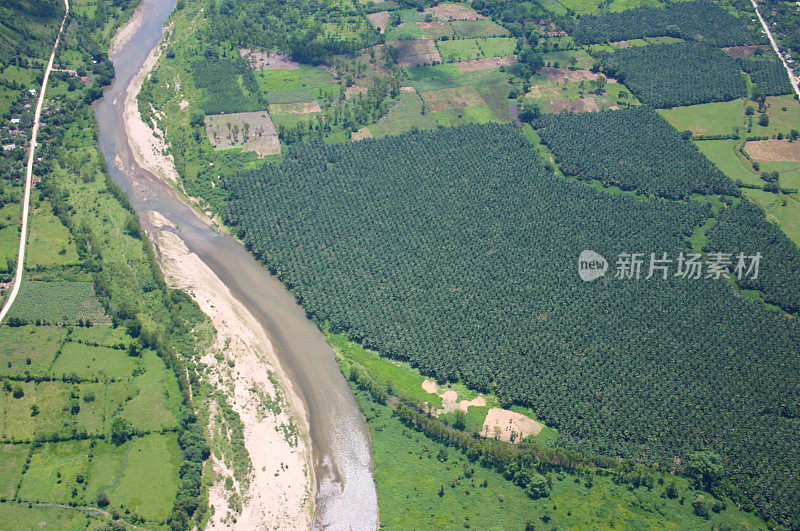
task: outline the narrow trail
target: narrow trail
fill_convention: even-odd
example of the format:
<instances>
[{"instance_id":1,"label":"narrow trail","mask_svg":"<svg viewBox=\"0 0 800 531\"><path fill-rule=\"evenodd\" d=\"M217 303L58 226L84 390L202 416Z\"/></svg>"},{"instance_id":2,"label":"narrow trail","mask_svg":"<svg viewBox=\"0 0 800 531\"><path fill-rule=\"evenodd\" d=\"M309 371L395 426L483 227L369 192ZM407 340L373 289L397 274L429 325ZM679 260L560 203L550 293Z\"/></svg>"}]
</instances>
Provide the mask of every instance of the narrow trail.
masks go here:
<instances>
[{"instance_id":1,"label":"narrow trail","mask_svg":"<svg viewBox=\"0 0 800 531\"><path fill-rule=\"evenodd\" d=\"M767 35L773 49L780 59L787 72L791 84L796 95L800 98L800 89L798 85L800 82L787 62L781 53L776 41L773 36L771 30L762 16L758 7L756 0L750 0L753 6L756 14L763 28Z\"/></svg>"},{"instance_id":2,"label":"narrow trail","mask_svg":"<svg viewBox=\"0 0 800 531\"><path fill-rule=\"evenodd\" d=\"M22 222L17 264L11 294L0 312L0 323L4 319L18 295L24 269L24 261L26 246L29 206L32 183L33 165L41 114L45 99L46 90L53 65L56 51L69 13L69 0L64 0L65 12L44 75L35 112L29 149L29 154L26 172L26 178L22 212Z\"/></svg>"}]
</instances>

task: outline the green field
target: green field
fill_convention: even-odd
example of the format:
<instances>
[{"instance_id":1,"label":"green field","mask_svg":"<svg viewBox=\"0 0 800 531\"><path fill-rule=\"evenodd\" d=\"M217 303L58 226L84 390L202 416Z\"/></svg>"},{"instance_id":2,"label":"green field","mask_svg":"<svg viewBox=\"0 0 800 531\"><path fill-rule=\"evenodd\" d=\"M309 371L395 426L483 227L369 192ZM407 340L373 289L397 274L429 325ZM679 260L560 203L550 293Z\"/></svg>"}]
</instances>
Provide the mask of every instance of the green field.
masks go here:
<instances>
[{"instance_id":1,"label":"green field","mask_svg":"<svg viewBox=\"0 0 800 531\"><path fill-rule=\"evenodd\" d=\"M509 33L507 29L494 22L487 20L465 20L463 21L452 21L451 25L457 38L461 39L466 38L506 36Z\"/></svg>"},{"instance_id":2,"label":"green field","mask_svg":"<svg viewBox=\"0 0 800 531\"><path fill-rule=\"evenodd\" d=\"M254 72L260 88L268 94L272 92L303 91L311 91L315 93L320 89L330 89L336 86L335 77L329 72L321 68L304 65L297 69L278 69Z\"/></svg>"},{"instance_id":3,"label":"green field","mask_svg":"<svg viewBox=\"0 0 800 531\"><path fill-rule=\"evenodd\" d=\"M29 223L28 245L27 243L25 266L28 270L78 264L79 260L76 246L68 230L52 212L52 206L49 201L43 201L32 213Z\"/></svg>"},{"instance_id":4,"label":"green field","mask_svg":"<svg viewBox=\"0 0 800 531\"><path fill-rule=\"evenodd\" d=\"M458 40L437 41L436 45L444 62L447 63L470 60L481 57L481 51L475 39L460 39Z\"/></svg>"},{"instance_id":5,"label":"green field","mask_svg":"<svg viewBox=\"0 0 800 531\"><path fill-rule=\"evenodd\" d=\"M658 110L657 112L680 131L688 130L697 135L723 135L736 134L737 129L743 128L745 117L744 112L745 100L741 99L731 101L702 104Z\"/></svg>"},{"instance_id":6,"label":"green field","mask_svg":"<svg viewBox=\"0 0 800 531\"><path fill-rule=\"evenodd\" d=\"M89 521L86 512L74 509L55 506L31 506L25 504L10 502L0 502L0 530L16 531L20 529L30 529L49 528L67 531L81 531L85 529L98 529L100 524L97 520Z\"/></svg>"},{"instance_id":7,"label":"green field","mask_svg":"<svg viewBox=\"0 0 800 531\"><path fill-rule=\"evenodd\" d=\"M362 390L354 388L356 399L364 414L371 432L375 465L374 476L378 491L381 525L387 529L458 528L492 529L557 528L591 529L600 528L644 529L659 528L696 529L719 526L740 529L755 529L764 527L756 517L739 510L729 501L726 509L707 520L693 514L691 503L701 494L690 488L686 479L664 475L651 488L617 484L610 475L577 475L555 472L546 474L552 492L549 497L534 499L494 470L480 466L479 461L470 461L457 450L437 442L404 426L387 406L376 403ZM673 480L678 494L671 500L664 495L666 487Z\"/></svg>"},{"instance_id":8,"label":"green field","mask_svg":"<svg viewBox=\"0 0 800 531\"><path fill-rule=\"evenodd\" d=\"M368 126L369 131L377 138L409 132L414 128L423 129L432 129L436 127L436 122L431 113L422 114L423 103L419 96L416 92L402 92L397 100L387 113L374 124Z\"/></svg>"},{"instance_id":9,"label":"green field","mask_svg":"<svg viewBox=\"0 0 800 531\"><path fill-rule=\"evenodd\" d=\"M758 112L755 113L751 134L747 136L772 136L780 132L786 135L793 129L800 131L800 102L798 102L791 96L787 95L785 96L774 96L766 98L767 108L767 113L769 117L769 125L765 127L758 124Z\"/></svg>"},{"instance_id":10,"label":"green field","mask_svg":"<svg viewBox=\"0 0 800 531\"><path fill-rule=\"evenodd\" d=\"M68 342L63 346L59 355L52 367L51 372L54 376L59 377L63 375L77 374L80 378L91 378L96 375L102 375L111 379L120 379L129 378L137 364L134 358L128 355L125 351L104 347L96 347L75 343Z\"/></svg>"},{"instance_id":11,"label":"green field","mask_svg":"<svg viewBox=\"0 0 800 531\"><path fill-rule=\"evenodd\" d=\"M38 320L43 320L51 324L68 323L73 324L80 320L89 320L93 323L110 323L109 318L96 296L92 282L51 282L23 281L18 297L8 314L12 318L17 318L31 322Z\"/></svg>"},{"instance_id":12,"label":"green field","mask_svg":"<svg viewBox=\"0 0 800 531\"><path fill-rule=\"evenodd\" d=\"M744 195L764 209L769 219L780 226L790 239L800 246L800 201L797 194L787 195L778 195L760 190L753 190L747 189L743 191Z\"/></svg>"},{"instance_id":13,"label":"green field","mask_svg":"<svg viewBox=\"0 0 800 531\"><path fill-rule=\"evenodd\" d=\"M513 54L516 48L516 39L508 37L491 37L476 40L478 46L484 58L485 57L499 57Z\"/></svg>"},{"instance_id":14,"label":"green field","mask_svg":"<svg viewBox=\"0 0 800 531\"><path fill-rule=\"evenodd\" d=\"M740 180L745 184L761 186L765 183L758 176L746 160L738 151L737 144L738 140L704 140L694 142L699 150L724 173L733 180Z\"/></svg>"},{"instance_id":15,"label":"green field","mask_svg":"<svg viewBox=\"0 0 800 531\"><path fill-rule=\"evenodd\" d=\"M594 59L588 53L582 50L564 50L560 51L545 52L541 55L546 64L550 64L551 66L572 67L586 69L593 67Z\"/></svg>"},{"instance_id":16,"label":"green field","mask_svg":"<svg viewBox=\"0 0 800 531\"><path fill-rule=\"evenodd\" d=\"M0 327L0 342L3 346L3 357L0 363L0 376L21 374L27 371L34 375L45 374L67 336L67 330L56 326L40 327L30 325L18 327Z\"/></svg>"},{"instance_id":17,"label":"green field","mask_svg":"<svg viewBox=\"0 0 800 531\"><path fill-rule=\"evenodd\" d=\"M4 444L0 446L0 499L9 499L13 498L18 482L22 475L23 469L29 453L29 446L22 444Z\"/></svg>"}]
</instances>

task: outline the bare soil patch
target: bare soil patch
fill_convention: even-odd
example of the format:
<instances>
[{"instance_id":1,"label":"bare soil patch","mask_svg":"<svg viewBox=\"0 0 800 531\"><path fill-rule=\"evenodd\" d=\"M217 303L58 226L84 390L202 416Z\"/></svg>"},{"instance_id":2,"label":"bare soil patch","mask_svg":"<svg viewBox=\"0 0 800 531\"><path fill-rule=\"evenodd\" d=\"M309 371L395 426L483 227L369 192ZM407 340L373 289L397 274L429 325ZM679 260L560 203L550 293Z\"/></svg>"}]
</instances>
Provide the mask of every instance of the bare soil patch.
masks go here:
<instances>
[{"instance_id":1,"label":"bare soil patch","mask_svg":"<svg viewBox=\"0 0 800 531\"><path fill-rule=\"evenodd\" d=\"M388 11L380 11L372 14L368 14L367 17L372 25L377 29L379 29L380 34L384 34L390 18L391 13Z\"/></svg>"},{"instance_id":2,"label":"bare soil patch","mask_svg":"<svg viewBox=\"0 0 800 531\"><path fill-rule=\"evenodd\" d=\"M439 111L482 105L486 103L481 96L473 86L465 86L420 92L420 95L431 111Z\"/></svg>"},{"instance_id":3,"label":"bare soil patch","mask_svg":"<svg viewBox=\"0 0 800 531\"><path fill-rule=\"evenodd\" d=\"M387 44L398 50L398 64L405 67L428 65L437 62L441 62L442 59L432 39L419 39L415 40L405 40L393 41Z\"/></svg>"},{"instance_id":4,"label":"bare soil patch","mask_svg":"<svg viewBox=\"0 0 800 531\"><path fill-rule=\"evenodd\" d=\"M482 436L488 438L495 438L512 443L512 434L515 442L519 442L530 435L538 435L541 431L544 425L522 414L499 408L491 408L488 413L481 432Z\"/></svg>"},{"instance_id":5,"label":"bare soil patch","mask_svg":"<svg viewBox=\"0 0 800 531\"><path fill-rule=\"evenodd\" d=\"M245 58L252 69L263 71L277 69L299 69L300 65L291 59L288 55L276 52L255 50L251 50L246 48L240 48L239 51L241 56Z\"/></svg>"},{"instance_id":6,"label":"bare soil patch","mask_svg":"<svg viewBox=\"0 0 800 531\"><path fill-rule=\"evenodd\" d=\"M768 49L768 45L750 45L746 46L740 46L724 47L723 50L730 55L735 58L745 58L749 57L754 54L757 49L761 49L764 50Z\"/></svg>"},{"instance_id":7,"label":"bare soil patch","mask_svg":"<svg viewBox=\"0 0 800 531\"><path fill-rule=\"evenodd\" d=\"M455 63L461 72L468 72L475 71L498 68L501 66L511 66L517 64L517 55L508 55L508 56L485 58L457 62Z\"/></svg>"},{"instance_id":8,"label":"bare soil patch","mask_svg":"<svg viewBox=\"0 0 800 531\"><path fill-rule=\"evenodd\" d=\"M616 48L628 48L633 46L632 44L627 41L615 41L610 43L610 44Z\"/></svg>"},{"instance_id":9,"label":"bare soil patch","mask_svg":"<svg viewBox=\"0 0 800 531\"><path fill-rule=\"evenodd\" d=\"M427 379L422 383L422 387L427 393L436 394L442 398L443 408L436 412L436 416L458 410L466 412L470 406L483 407L487 405L485 398L481 395L471 400L458 400L458 393L452 389L447 389L440 393L439 388L435 381Z\"/></svg>"},{"instance_id":10,"label":"bare soil patch","mask_svg":"<svg viewBox=\"0 0 800 531\"><path fill-rule=\"evenodd\" d=\"M416 92L416 89L412 86L403 86L399 88L401 93L405 92L409 93Z\"/></svg>"},{"instance_id":11,"label":"bare soil patch","mask_svg":"<svg viewBox=\"0 0 800 531\"><path fill-rule=\"evenodd\" d=\"M215 149L221 149L242 148L246 151L254 151L260 155L277 154L281 152L277 131L267 111L257 111L255 112L237 113L206 116L205 121L207 135Z\"/></svg>"},{"instance_id":12,"label":"bare soil patch","mask_svg":"<svg viewBox=\"0 0 800 531\"><path fill-rule=\"evenodd\" d=\"M275 115L296 114L303 114L321 112L321 108L318 102L314 101L309 102L305 102L281 104L269 104L269 113Z\"/></svg>"},{"instance_id":13,"label":"bare soil patch","mask_svg":"<svg viewBox=\"0 0 800 531\"><path fill-rule=\"evenodd\" d=\"M365 94L368 92L368 88L364 86L358 85L353 85L345 88L345 93L346 97L351 97L360 94Z\"/></svg>"},{"instance_id":14,"label":"bare soil patch","mask_svg":"<svg viewBox=\"0 0 800 531\"><path fill-rule=\"evenodd\" d=\"M745 150L753 159L761 161L794 162L800 162L800 142L795 141L770 139L768 140L750 141L745 144Z\"/></svg>"},{"instance_id":15,"label":"bare soil patch","mask_svg":"<svg viewBox=\"0 0 800 531\"><path fill-rule=\"evenodd\" d=\"M363 127L351 135L351 141L357 141L362 140L366 138L372 138L373 136L367 127Z\"/></svg>"},{"instance_id":16,"label":"bare soil patch","mask_svg":"<svg viewBox=\"0 0 800 531\"><path fill-rule=\"evenodd\" d=\"M575 82L596 80L601 74L593 72L589 70L548 67L542 67L538 73L556 82ZM608 82L614 82L613 78L608 78Z\"/></svg>"},{"instance_id":17,"label":"bare soil patch","mask_svg":"<svg viewBox=\"0 0 800 531\"><path fill-rule=\"evenodd\" d=\"M553 113L558 113L563 111L576 112L595 112L600 111L596 101L593 97L586 97L586 98L554 100L548 102Z\"/></svg>"},{"instance_id":18,"label":"bare soil patch","mask_svg":"<svg viewBox=\"0 0 800 531\"><path fill-rule=\"evenodd\" d=\"M445 3L432 7L426 8L424 11L425 14L432 14L436 19L445 21L460 20L488 20L488 18L478 13L473 8L458 4Z\"/></svg>"}]
</instances>

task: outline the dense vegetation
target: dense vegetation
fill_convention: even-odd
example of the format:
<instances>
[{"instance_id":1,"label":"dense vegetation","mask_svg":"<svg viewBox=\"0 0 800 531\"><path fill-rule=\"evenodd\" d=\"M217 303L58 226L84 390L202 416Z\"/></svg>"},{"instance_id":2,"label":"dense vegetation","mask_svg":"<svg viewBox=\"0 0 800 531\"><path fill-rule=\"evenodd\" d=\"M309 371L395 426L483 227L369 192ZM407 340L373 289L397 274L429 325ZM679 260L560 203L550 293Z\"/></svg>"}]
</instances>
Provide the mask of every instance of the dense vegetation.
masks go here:
<instances>
[{"instance_id":1,"label":"dense vegetation","mask_svg":"<svg viewBox=\"0 0 800 531\"><path fill-rule=\"evenodd\" d=\"M741 60L742 69L749 74L754 85L753 90L753 94L759 96L772 96L790 94L794 92L786 71L782 63L777 58L774 60L749 60L745 59Z\"/></svg>"},{"instance_id":2,"label":"dense vegetation","mask_svg":"<svg viewBox=\"0 0 800 531\"><path fill-rule=\"evenodd\" d=\"M0 520L18 528L35 519L35 526L54 525L82 512L77 506L102 508L115 517L150 528L169 525L175 529L185 529L204 514L201 481L202 462L208 455L203 423L193 414L188 367L184 363L195 350L195 331L206 318L185 294L169 289L164 283L151 248L124 193L110 179L97 146L96 125L89 103L102 94L101 88L114 74L105 52L116 27L132 12L135 2L118 0L74 5L55 57L61 70L50 77L33 174L42 180L32 200L26 266L21 291L7 323L0 326L0 343L3 347L2 426L3 449L0 461ZM25 80L12 88L21 92L19 109L29 111L35 103L27 88L35 87L54 40L42 32L35 47L30 36L37 28L58 26L64 11L53 1L55 8L50 14L56 20L15 20L19 27L30 32L1 32L15 50L12 68L3 69ZM23 115L16 138L30 135L29 115ZM18 244L18 233L4 232L2 248ZM19 218L19 212L11 202L5 206L4 219ZM15 174L2 173L0 187L6 190ZM45 517L34 505L52 504L54 511ZM94 519L106 519L99 511L84 511ZM20 2L25 10L39 3ZM92 525L80 516L79 527ZM25 79L23 69L37 73Z\"/></svg>"},{"instance_id":3,"label":"dense vegetation","mask_svg":"<svg viewBox=\"0 0 800 531\"><path fill-rule=\"evenodd\" d=\"M677 43L627 48L613 53L603 63L603 70L626 85L642 102L658 108L664 108L730 100L745 96L748 90L737 61L720 50L698 43Z\"/></svg>"},{"instance_id":4,"label":"dense vegetation","mask_svg":"<svg viewBox=\"0 0 800 531\"><path fill-rule=\"evenodd\" d=\"M720 50L702 44L690 43L658 44L618 50L603 61L603 70L623 83L643 102L658 108L664 108L732 100L747 95L747 87L736 60Z\"/></svg>"},{"instance_id":5,"label":"dense vegetation","mask_svg":"<svg viewBox=\"0 0 800 531\"><path fill-rule=\"evenodd\" d=\"M624 110L613 110L596 113L567 113L542 115L535 123L543 142L552 150L565 174L583 179L596 179L608 185L669 198L689 198L693 193L738 195L735 184L703 156L691 142L681 137L673 127L652 109L645 107L636 107Z\"/></svg>"},{"instance_id":6,"label":"dense vegetation","mask_svg":"<svg viewBox=\"0 0 800 531\"><path fill-rule=\"evenodd\" d=\"M425 522L440 528L461 525L482 529L491 528L501 521L505 528L531 528L540 522L556 527L594 528L614 525L626 528L678 527L683 528L742 526L759 527L757 516L748 515L724 498L715 498L698 483L696 477L684 478L640 464L608 457L589 457L576 451L553 446L555 439L545 439L544 432L515 444L477 437L468 425L471 417L480 417L480 407L471 406L465 415L465 427L460 427L459 416L429 415L430 408L421 403L434 396L421 390L422 376L415 370L371 353L340 335L329 334L328 338L337 353L337 359L353 390L371 431L382 526L412 529ZM694 463L703 453L689 457ZM421 392L423 399L413 399Z\"/></svg>"},{"instance_id":7,"label":"dense vegetation","mask_svg":"<svg viewBox=\"0 0 800 531\"><path fill-rule=\"evenodd\" d=\"M766 42L766 38L747 26L745 21L732 15L719 5L707 0L698 0L689 2L675 2L663 8L643 7L627 10L617 13L606 13L599 15L581 17L566 26L575 39L584 44L601 43L639 38L668 36L700 41L719 46L729 46L762 43Z\"/></svg>"},{"instance_id":8,"label":"dense vegetation","mask_svg":"<svg viewBox=\"0 0 800 531\"><path fill-rule=\"evenodd\" d=\"M742 252L746 255L754 255L759 251L762 256L758 278L753 281L748 274L737 283L743 288L760 290L766 301L775 304L788 311L800 311L800 249L775 225L767 221L763 210L748 201L742 201L735 206L723 210L719 215L716 223L707 233L709 240L705 249L733 254L733 264L736 265L736 254Z\"/></svg>"},{"instance_id":9,"label":"dense vegetation","mask_svg":"<svg viewBox=\"0 0 800 531\"><path fill-rule=\"evenodd\" d=\"M566 443L586 450L674 466L675 460L695 450L712 449L721 454L727 473L772 516L798 524L797 444L800 394L795 376L800 367L796 352L800 329L796 322L751 300L736 297L726 281L669 279L613 280L585 283L574 273L579 252L592 248L612 261L619 252L677 252L688 249L687 238L710 211L698 203L679 203L610 194L551 176L542 166L537 152L508 125L469 126L342 145L303 144L292 148L283 163L233 177L228 184L234 193L228 214L251 250L293 290L308 313L387 355L409 360L427 374L442 380L461 379L475 390L494 391L503 402L531 405L540 419L558 429Z\"/></svg>"},{"instance_id":10,"label":"dense vegetation","mask_svg":"<svg viewBox=\"0 0 800 531\"><path fill-rule=\"evenodd\" d=\"M209 20L202 32L208 42L215 43L226 41L238 46L280 50L289 53L300 62L315 64L329 60L331 55L352 52L378 42L378 37L362 15L362 11L351 0L290 0L286 2L259 3L240 0L225 0L208 4L206 15Z\"/></svg>"},{"instance_id":11,"label":"dense vegetation","mask_svg":"<svg viewBox=\"0 0 800 531\"><path fill-rule=\"evenodd\" d=\"M192 73L196 87L203 90L202 108L206 114L214 114L244 112L262 110L266 108L266 102L259 88L252 71L241 57L237 54L225 56L218 56L215 49L208 49L205 57L196 61L192 65Z\"/></svg>"}]
</instances>

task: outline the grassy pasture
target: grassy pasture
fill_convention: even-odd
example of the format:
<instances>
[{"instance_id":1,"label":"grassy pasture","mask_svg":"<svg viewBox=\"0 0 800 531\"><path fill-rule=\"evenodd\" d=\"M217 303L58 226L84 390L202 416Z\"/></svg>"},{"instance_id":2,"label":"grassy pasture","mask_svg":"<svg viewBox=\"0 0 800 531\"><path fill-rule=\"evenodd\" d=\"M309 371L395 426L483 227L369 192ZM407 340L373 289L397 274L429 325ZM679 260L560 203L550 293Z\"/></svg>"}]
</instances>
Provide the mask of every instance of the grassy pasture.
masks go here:
<instances>
[{"instance_id":1,"label":"grassy pasture","mask_svg":"<svg viewBox=\"0 0 800 531\"><path fill-rule=\"evenodd\" d=\"M5 326L0 327L0 344L2 344L3 357L0 361L0 376L22 374L27 371L34 375L46 374L58 350L67 336L67 329L53 326L37 327L29 324L28 326L13 327Z\"/></svg>"},{"instance_id":2,"label":"grassy pasture","mask_svg":"<svg viewBox=\"0 0 800 531\"><path fill-rule=\"evenodd\" d=\"M323 88L335 85L335 77L329 72L321 68L301 64L300 68L294 69L278 69L256 72L255 74L260 86L265 92L303 90L303 89L314 90L318 88Z\"/></svg>"},{"instance_id":3,"label":"grassy pasture","mask_svg":"<svg viewBox=\"0 0 800 531\"><path fill-rule=\"evenodd\" d=\"M494 121L494 115L491 109L488 105L480 105L456 109L451 109L434 112L433 114L438 123L446 127L454 127L470 123L486 123Z\"/></svg>"},{"instance_id":4,"label":"grassy pasture","mask_svg":"<svg viewBox=\"0 0 800 531\"><path fill-rule=\"evenodd\" d=\"M800 130L800 102L797 102L792 96L786 95L784 96L771 96L766 98L767 108L767 113L769 117L769 125L765 127L758 125L758 112L754 117L752 130L750 136L773 136L780 132L785 135L793 129Z\"/></svg>"},{"instance_id":5,"label":"grassy pasture","mask_svg":"<svg viewBox=\"0 0 800 531\"><path fill-rule=\"evenodd\" d=\"M77 249L70 235L69 231L53 213L50 201L45 200L39 204L30 218L28 242L26 253L25 267L29 270L40 268L46 268L78 264L79 260Z\"/></svg>"},{"instance_id":6,"label":"grassy pasture","mask_svg":"<svg viewBox=\"0 0 800 531\"><path fill-rule=\"evenodd\" d=\"M82 484L88 474L90 440L52 443L45 443L41 446L34 449L28 470L24 473L18 496L20 500L40 502L69 503L84 503ZM77 476L83 476L83 481Z\"/></svg>"},{"instance_id":7,"label":"grassy pasture","mask_svg":"<svg viewBox=\"0 0 800 531\"><path fill-rule=\"evenodd\" d=\"M422 101L416 92L402 92L398 99L386 114L368 128L374 137L378 138L389 135L395 135L410 131L414 128L423 129L432 129L436 127L436 122L430 113L422 115Z\"/></svg>"},{"instance_id":8,"label":"grassy pasture","mask_svg":"<svg viewBox=\"0 0 800 531\"><path fill-rule=\"evenodd\" d=\"M402 23L398 26L389 25L385 32L386 40L405 40L424 39L429 37L428 33L419 25L417 21L408 21Z\"/></svg>"},{"instance_id":9,"label":"grassy pasture","mask_svg":"<svg viewBox=\"0 0 800 531\"><path fill-rule=\"evenodd\" d=\"M507 29L494 22L487 20L464 20L460 21L453 21L450 23L457 38L495 37L504 36L509 34Z\"/></svg>"},{"instance_id":10,"label":"grassy pasture","mask_svg":"<svg viewBox=\"0 0 800 531\"><path fill-rule=\"evenodd\" d=\"M122 416L129 420L136 429L150 431L159 431L163 429L173 429L177 427L177 419L180 409L181 397L176 378L172 372L167 372L163 361L152 351L148 350L143 353L144 365L146 369L144 373L136 377L133 381L137 393L135 397L127 403L122 411Z\"/></svg>"},{"instance_id":11,"label":"grassy pasture","mask_svg":"<svg viewBox=\"0 0 800 531\"><path fill-rule=\"evenodd\" d=\"M546 64L553 64L558 63L560 67L567 67L574 66L578 68L587 69L592 67L594 60L588 53L583 50L563 50L559 51L546 52L541 55Z\"/></svg>"},{"instance_id":12,"label":"grassy pasture","mask_svg":"<svg viewBox=\"0 0 800 531\"><path fill-rule=\"evenodd\" d=\"M88 319L93 323L107 324L111 320L95 295L92 282L51 282L23 281L17 300L9 312L9 317L14 317L29 321L41 319L49 323L75 323L80 319Z\"/></svg>"},{"instance_id":13,"label":"grassy pasture","mask_svg":"<svg viewBox=\"0 0 800 531\"><path fill-rule=\"evenodd\" d=\"M476 42L484 58L485 57L500 57L513 54L516 48L516 39L507 37L488 37L490 38L476 39Z\"/></svg>"},{"instance_id":14,"label":"grassy pasture","mask_svg":"<svg viewBox=\"0 0 800 531\"><path fill-rule=\"evenodd\" d=\"M744 189L743 194L761 207L766 212L767 218L779 225L782 230L800 247L800 201L797 194L785 195L778 195L760 190Z\"/></svg>"},{"instance_id":15,"label":"grassy pasture","mask_svg":"<svg viewBox=\"0 0 800 531\"><path fill-rule=\"evenodd\" d=\"M719 102L671 108L656 111L679 131L689 130L696 135L706 135L733 134L735 129L743 127L744 123L744 117L745 99L739 99L726 102Z\"/></svg>"},{"instance_id":16,"label":"grassy pasture","mask_svg":"<svg viewBox=\"0 0 800 531\"><path fill-rule=\"evenodd\" d=\"M129 337L123 328L106 325L94 325L90 327L74 327L70 333L70 340L74 342L81 342L96 346L115 347L121 345L127 346L133 338Z\"/></svg>"},{"instance_id":17,"label":"grassy pasture","mask_svg":"<svg viewBox=\"0 0 800 531\"><path fill-rule=\"evenodd\" d=\"M666 481L674 480L680 495L674 500L662 495L665 487L657 484L652 490L615 484L610 476L594 476L590 485L585 478L557 473L547 474L553 491L549 497L535 500L495 471L468 461L460 452L406 428L393 414L389 407L375 403L361 389L354 389L356 399L364 414L371 432L375 462L374 472L381 512L381 524L389 529L428 528L524 529L528 525L538 527L545 522L554 528L594 529L618 527L628 529L667 527L695 529L713 525L747 529L760 527L758 519L751 514L739 511L729 502L726 510L721 513L713 513L709 522L693 514L691 504L680 502L696 499L697 495L685 479L665 476Z\"/></svg>"},{"instance_id":18,"label":"grassy pasture","mask_svg":"<svg viewBox=\"0 0 800 531\"><path fill-rule=\"evenodd\" d=\"M24 444L4 444L0 446L0 497L8 499L13 498L17 485L22 474L23 467L27 459L29 450L29 446Z\"/></svg>"},{"instance_id":19,"label":"grassy pasture","mask_svg":"<svg viewBox=\"0 0 800 531\"><path fill-rule=\"evenodd\" d=\"M128 447L123 469L115 489L108 494L113 506L124 507L150 520L164 520L170 513L177 490L177 483L173 480L178 474L181 461L181 453L175 433L153 434L135 439L127 443Z\"/></svg>"},{"instance_id":20,"label":"grassy pasture","mask_svg":"<svg viewBox=\"0 0 800 531\"><path fill-rule=\"evenodd\" d=\"M89 521L86 513L76 509L53 506L34 506L30 507L26 504L22 504L11 502L0 502L0 530L16 531L20 529L29 529L50 528L65 531L81 531L85 529L98 529L97 525L91 525L93 521Z\"/></svg>"},{"instance_id":21,"label":"grassy pasture","mask_svg":"<svg viewBox=\"0 0 800 531\"><path fill-rule=\"evenodd\" d=\"M475 59L481 57L481 51L475 39L460 39L458 40L437 41L436 44L443 61L447 63Z\"/></svg>"},{"instance_id":22,"label":"grassy pasture","mask_svg":"<svg viewBox=\"0 0 800 531\"><path fill-rule=\"evenodd\" d=\"M112 379L128 379L138 363L124 351L105 347L95 347L72 342L68 342L63 347L60 354L55 361L50 371L53 376L60 377L74 373L80 377L88 379L103 375Z\"/></svg>"},{"instance_id":23,"label":"grassy pasture","mask_svg":"<svg viewBox=\"0 0 800 531\"><path fill-rule=\"evenodd\" d=\"M743 160L743 156L740 155L736 146L737 140L708 140L706 141L696 141L695 144L702 153L724 173L734 180L740 180L744 183L760 186L765 183L755 173L753 169Z\"/></svg>"}]
</instances>

